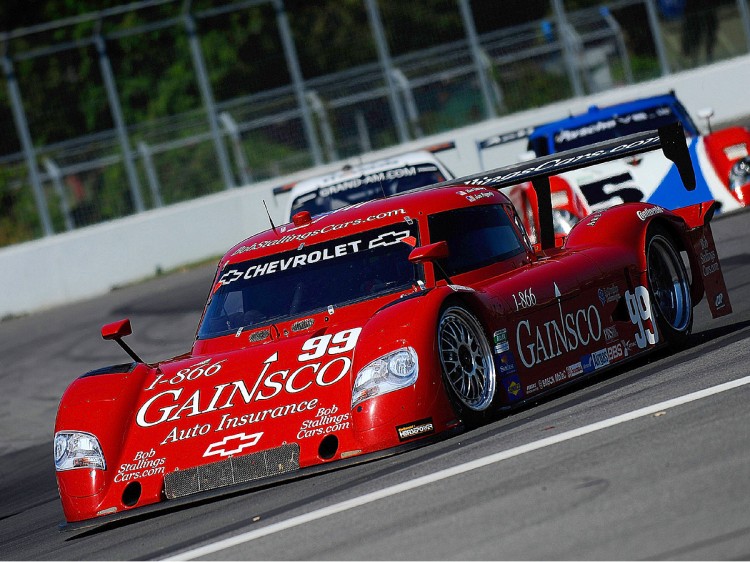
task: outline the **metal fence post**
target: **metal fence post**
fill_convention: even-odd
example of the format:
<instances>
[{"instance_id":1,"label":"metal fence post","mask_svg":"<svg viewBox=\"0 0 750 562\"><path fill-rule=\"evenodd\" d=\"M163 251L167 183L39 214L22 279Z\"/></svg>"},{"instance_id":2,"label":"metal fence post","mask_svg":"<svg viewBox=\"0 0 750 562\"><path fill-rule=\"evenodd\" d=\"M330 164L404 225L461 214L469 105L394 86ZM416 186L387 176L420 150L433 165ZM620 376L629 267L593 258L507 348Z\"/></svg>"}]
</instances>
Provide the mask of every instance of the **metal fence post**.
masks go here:
<instances>
[{"instance_id":1,"label":"metal fence post","mask_svg":"<svg viewBox=\"0 0 750 562\"><path fill-rule=\"evenodd\" d=\"M610 11L608 7L604 6L600 8L600 13L607 24L613 31L622 63L625 77L627 83L632 84L634 80L632 72L632 67L621 27Z\"/></svg>"},{"instance_id":2,"label":"metal fence post","mask_svg":"<svg viewBox=\"0 0 750 562\"><path fill-rule=\"evenodd\" d=\"M338 160L338 155L335 144L334 136L326 110L322 101L316 91L310 90L305 93L310 107L317 117L321 133L326 149L328 157L328 161L333 161Z\"/></svg>"},{"instance_id":3,"label":"metal fence post","mask_svg":"<svg viewBox=\"0 0 750 562\"><path fill-rule=\"evenodd\" d=\"M400 87L403 101L409 121L412 127L412 131L417 138L423 137L423 132L419 120L419 114L409 80L399 68L393 67L393 77L395 81Z\"/></svg>"},{"instance_id":4,"label":"metal fence post","mask_svg":"<svg viewBox=\"0 0 750 562\"><path fill-rule=\"evenodd\" d=\"M62 174L60 168L49 158L45 158L43 162L48 174L52 180L55 191L57 194L60 201L60 208L65 222L66 230L70 231L73 230L74 226L71 215L69 203L62 180Z\"/></svg>"},{"instance_id":5,"label":"metal fence post","mask_svg":"<svg viewBox=\"0 0 750 562\"><path fill-rule=\"evenodd\" d=\"M189 13L184 13L184 20L190 46L194 68L205 107L222 177L226 190L235 187L228 156L220 131L214 100L208 77L194 20Z\"/></svg>"},{"instance_id":6,"label":"metal fence post","mask_svg":"<svg viewBox=\"0 0 750 562\"><path fill-rule=\"evenodd\" d=\"M644 0L649 23L651 29L655 47L661 70L662 77L663 76L669 75L671 72L664 43L659 24L658 13L653 0Z\"/></svg>"},{"instance_id":7,"label":"metal fence post","mask_svg":"<svg viewBox=\"0 0 750 562\"><path fill-rule=\"evenodd\" d=\"M248 185L252 183L252 179L242 146L240 133L237 124L228 112L225 111L219 114L219 118L222 124L227 131L231 138L237 167L239 168L240 176L243 185Z\"/></svg>"},{"instance_id":8,"label":"metal fence post","mask_svg":"<svg viewBox=\"0 0 750 562\"><path fill-rule=\"evenodd\" d=\"M322 152L316 134L311 112L306 99L303 79L292 35L284 5L282 0L274 0L273 4L276 12L277 23L287 64L291 77L297 103L301 113L303 128L308 146L311 151L314 164L319 165L323 163Z\"/></svg>"},{"instance_id":9,"label":"metal fence post","mask_svg":"<svg viewBox=\"0 0 750 562\"><path fill-rule=\"evenodd\" d=\"M150 148L143 140L138 143L138 150L142 158L146 172L146 174L153 200L153 206L158 208L163 206L163 201L161 195L160 187Z\"/></svg>"},{"instance_id":10,"label":"metal fence post","mask_svg":"<svg viewBox=\"0 0 750 562\"><path fill-rule=\"evenodd\" d=\"M750 51L750 11L748 8L747 0L736 0L739 12L741 17L742 25L745 36L747 50Z\"/></svg>"},{"instance_id":11,"label":"metal fence post","mask_svg":"<svg viewBox=\"0 0 750 562\"><path fill-rule=\"evenodd\" d=\"M399 142L403 143L411 139L410 138L403 109L398 98L397 89L393 76L393 67L376 0L365 0L368 16L377 48L379 60L386 83L388 92L390 106L396 127Z\"/></svg>"},{"instance_id":12,"label":"metal fence post","mask_svg":"<svg viewBox=\"0 0 750 562\"><path fill-rule=\"evenodd\" d=\"M106 44L100 34L94 35L94 41L98 54L100 68L104 79L110 110L115 126L123 157L130 190L135 210L140 213L144 211L144 205L130 145L113 74L106 50Z\"/></svg>"},{"instance_id":13,"label":"metal fence post","mask_svg":"<svg viewBox=\"0 0 750 562\"><path fill-rule=\"evenodd\" d=\"M568 73L573 90L574 96L579 97L584 94L580 76L580 62L576 56L576 50L571 33L568 22L566 17L562 0L552 0L555 15L559 32L558 34L562 43L563 57Z\"/></svg>"},{"instance_id":14,"label":"metal fence post","mask_svg":"<svg viewBox=\"0 0 750 562\"><path fill-rule=\"evenodd\" d=\"M2 61L8 87L15 124L28 167L31 184L36 205L44 236L52 236L54 232L41 181L36 159L36 153L32 141L21 99L20 93L11 59L7 56L3 56Z\"/></svg>"},{"instance_id":15,"label":"metal fence post","mask_svg":"<svg viewBox=\"0 0 750 562\"><path fill-rule=\"evenodd\" d=\"M485 110L485 114L488 119L496 117L497 113L493 101L492 91L483 56L476 30L472 12L469 4L469 0L458 0L464 27L471 50L473 61L479 81L481 92L484 100Z\"/></svg>"}]
</instances>

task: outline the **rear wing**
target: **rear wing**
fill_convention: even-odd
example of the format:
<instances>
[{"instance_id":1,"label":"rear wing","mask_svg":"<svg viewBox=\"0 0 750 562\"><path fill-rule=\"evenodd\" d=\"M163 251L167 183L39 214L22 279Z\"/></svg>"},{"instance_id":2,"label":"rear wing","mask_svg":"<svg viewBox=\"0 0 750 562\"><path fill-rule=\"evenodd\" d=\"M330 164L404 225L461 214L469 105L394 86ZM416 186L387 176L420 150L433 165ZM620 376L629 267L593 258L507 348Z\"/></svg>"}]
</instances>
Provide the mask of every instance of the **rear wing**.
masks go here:
<instances>
[{"instance_id":1,"label":"rear wing","mask_svg":"<svg viewBox=\"0 0 750 562\"><path fill-rule=\"evenodd\" d=\"M443 182L432 187L454 185L475 185L499 189L530 181L536 190L539 203L540 238L543 249L554 247L555 242L549 177L568 171L622 158L661 148L664 155L676 165L682 181L687 190L692 191L696 186L696 180L683 129L679 121L656 130L643 132L566 151L524 162Z\"/></svg>"}]
</instances>

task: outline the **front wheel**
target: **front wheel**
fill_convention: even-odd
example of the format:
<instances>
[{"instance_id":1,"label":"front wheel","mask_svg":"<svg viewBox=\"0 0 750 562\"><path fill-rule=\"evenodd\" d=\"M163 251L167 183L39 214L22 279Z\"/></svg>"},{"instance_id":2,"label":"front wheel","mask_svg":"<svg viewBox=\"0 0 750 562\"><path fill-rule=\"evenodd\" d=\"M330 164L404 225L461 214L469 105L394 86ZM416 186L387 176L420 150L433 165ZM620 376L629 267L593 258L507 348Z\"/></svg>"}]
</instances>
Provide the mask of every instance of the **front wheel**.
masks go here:
<instances>
[{"instance_id":1,"label":"front wheel","mask_svg":"<svg viewBox=\"0 0 750 562\"><path fill-rule=\"evenodd\" d=\"M442 312L438 325L438 348L445 386L454 407L466 426L474 427L487 419L496 394L496 372L491 348L480 323L472 313L460 306L449 306Z\"/></svg>"},{"instance_id":2,"label":"front wheel","mask_svg":"<svg viewBox=\"0 0 750 562\"><path fill-rule=\"evenodd\" d=\"M693 321L692 302L688 274L671 235L664 229L655 225L650 229L646 247L647 271L649 287L653 300L657 323L665 338L670 344L678 346L683 345L690 335Z\"/></svg>"}]
</instances>

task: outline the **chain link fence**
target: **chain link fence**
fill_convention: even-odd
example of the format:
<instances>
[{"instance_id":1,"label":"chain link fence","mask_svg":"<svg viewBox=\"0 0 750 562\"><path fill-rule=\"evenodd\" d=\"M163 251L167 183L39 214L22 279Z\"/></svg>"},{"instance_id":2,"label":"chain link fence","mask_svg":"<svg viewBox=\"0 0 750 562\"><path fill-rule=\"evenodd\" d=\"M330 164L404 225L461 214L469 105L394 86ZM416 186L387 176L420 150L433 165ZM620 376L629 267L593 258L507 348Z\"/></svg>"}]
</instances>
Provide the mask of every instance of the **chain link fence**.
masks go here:
<instances>
[{"instance_id":1,"label":"chain link fence","mask_svg":"<svg viewBox=\"0 0 750 562\"><path fill-rule=\"evenodd\" d=\"M331 2L332 18L350 18L343 43L332 33L330 46L312 49L305 36L305 3L279 0L248 0L203 9L173 0L148 0L45 25L0 34L4 83L0 88L0 121L4 134L0 146L0 246L39 238L244 185L562 99L594 93L747 53L750 48L750 14L746 0L723 0L699 3L689 0L617 0L592 8L568 11L563 0L549 0L538 20L494 29L468 0L442 0L440 16L455 23L426 44L415 45L403 22L371 0L364 0L348 13ZM351 49L350 66L342 69L335 53ZM252 30L233 43L237 30ZM426 7L415 2L415 18Z\"/></svg>"}]
</instances>

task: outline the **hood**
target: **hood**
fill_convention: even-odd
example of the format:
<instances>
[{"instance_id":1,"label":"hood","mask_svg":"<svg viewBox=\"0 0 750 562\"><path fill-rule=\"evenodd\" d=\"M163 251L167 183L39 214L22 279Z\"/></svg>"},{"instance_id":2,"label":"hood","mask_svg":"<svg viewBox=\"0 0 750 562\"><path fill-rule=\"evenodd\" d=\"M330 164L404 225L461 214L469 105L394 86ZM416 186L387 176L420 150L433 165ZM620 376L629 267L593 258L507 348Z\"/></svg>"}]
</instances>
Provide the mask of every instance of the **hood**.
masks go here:
<instances>
[{"instance_id":1,"label":"hood","mask_svg":"<svg viewBox=\"0 0 750 562\"><path fill-rule=\"evenodd\" d=\"M167 472L187 468L296 443L299 447L299 463L301 467L321 462L322 439L330 435L336 435L336 448L326 448L324 457L337 458L340 452L353 449L350 411L354 350L362 329L361 323L352 320L293 334L280 325L280 336L242 349L207 353L162 363L144 379L122 454L122 463L129 463L144 451L161 461Z\"/></svg>"}]
</instances>

